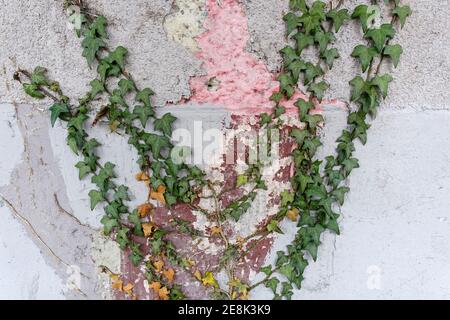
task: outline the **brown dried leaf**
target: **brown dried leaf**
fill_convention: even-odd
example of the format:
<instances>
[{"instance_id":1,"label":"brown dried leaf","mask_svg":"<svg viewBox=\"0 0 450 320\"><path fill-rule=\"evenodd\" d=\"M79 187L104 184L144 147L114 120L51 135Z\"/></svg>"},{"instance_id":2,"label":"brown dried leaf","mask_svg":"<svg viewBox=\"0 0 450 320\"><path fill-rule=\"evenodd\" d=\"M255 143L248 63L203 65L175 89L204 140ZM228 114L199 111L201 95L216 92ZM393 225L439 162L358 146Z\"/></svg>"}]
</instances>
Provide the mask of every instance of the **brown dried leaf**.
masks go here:
<instances>
[{"instance_id":1,"label":"brown dried leaf","mask_svg":"<svg viewBox=\"0 0 450 320\"><path fill-rule=\"evenodd\" d=\"M297 220L299 216L299 210L296 208L289 210L286 215L290 220L294 222L297 221Z\"/></svg>"},{"instance_id":2,"label":"brown dried leaf","mask_svg":"<svg viewBox=\"0 0 450 320\"><path fill-rule=\"evenodd\" d=\"M145 217L152 213L152 211L154 207L149 203L145 203L141 205L137 208L139 214L141 218Z\"/></svg>"},{"instance_id":3,"label":"brown dried leaf","mask_svg":"<svg viewBox=\"0 0 450 320\"><path fill-rule=\"evenodd\" d=\"M136 180L139 181L148 181L150 178L147 173L143 172L139 172L141 173L136 174Z\"/></svg>"},{"instance_id":4,"label":"brown dried leaf","mask_svg":"<svg viewBox=\"0 0 450 320\"><path fill-rule=\"evenodd\" d=\"M158 187L156 192L152 190L150 194L150 198L157 200L160 203L164 205L166 204L164 196L164 193L166 189L166 187L162 185L158 186Z\"/></svg>"},{"instance_id":5,"label":"brown dried leaf","mask_svg":"<svg viewBox=\"0 0 450 320\"><path fill-rule=\"evenodd\" d=\"M164 266L164 262L161 260L159 260L153 263L153 264L157 272L161 272Z\"/></svg>"}]
</instances>

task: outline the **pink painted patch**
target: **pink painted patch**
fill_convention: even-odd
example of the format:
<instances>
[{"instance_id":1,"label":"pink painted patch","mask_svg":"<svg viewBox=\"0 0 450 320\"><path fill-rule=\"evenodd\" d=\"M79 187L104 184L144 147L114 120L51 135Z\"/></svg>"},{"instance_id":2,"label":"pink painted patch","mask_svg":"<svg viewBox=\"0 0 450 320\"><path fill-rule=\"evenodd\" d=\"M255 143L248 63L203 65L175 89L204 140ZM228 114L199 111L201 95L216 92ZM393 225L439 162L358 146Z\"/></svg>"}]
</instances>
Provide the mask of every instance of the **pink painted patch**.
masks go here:
<instances>
[{"instance_id":1,"label":"pink painted patch","mask_svg":"<svg viewBox=\"0 0 450 320\"><path fill-rule=\"evenodd\" d=\"M246 51L246 46L250 36L248 31L247 18L240 2L236 0L223 0L220 5L214 0L207 0L207 8L208 16L203 27L208 30L196 38L200 49L197 58L202 61L207 75L192 78L190 83L192 95L189 101L201 104L212 104L224 106L233 113L251 114L255 112L268 112L274 107L274 103L269 100L270 96L279 89L279 84L276 80L277 74L270 73L264 62L259 60L253 55ZM297 90L291 100L283 103L288 111L296 111L294 103L298 98L307 99L306 95ZM220 84L215 89L211 89L208 85L212 78ZM325 102L329 104L340 104L335 100Z\"/></svg>"},{"instance_id":2,"label":"pink painted patch","mask_svg":"<svg viewBox=\"0 0 450 320\"><path fill-rule=\"evenodd\" d=\"M193 94L190 101L194 102L221 105L234 112L250 111L254 109L270 109L274 106L269 99L271 95L279 86L274 77L268 70L264 63L258 60L245 49L249 36L246 17L240 4L234 0L223 0L220 7L215 0L207 0L208 17L204 26L207 30L196 39L201 50L196 56L203 62L203 68L208 72L206 76L191 78L191 86ZM220 82L217 91L208 91L208 80L215 77Z\"/></svg>"}]
</instances>

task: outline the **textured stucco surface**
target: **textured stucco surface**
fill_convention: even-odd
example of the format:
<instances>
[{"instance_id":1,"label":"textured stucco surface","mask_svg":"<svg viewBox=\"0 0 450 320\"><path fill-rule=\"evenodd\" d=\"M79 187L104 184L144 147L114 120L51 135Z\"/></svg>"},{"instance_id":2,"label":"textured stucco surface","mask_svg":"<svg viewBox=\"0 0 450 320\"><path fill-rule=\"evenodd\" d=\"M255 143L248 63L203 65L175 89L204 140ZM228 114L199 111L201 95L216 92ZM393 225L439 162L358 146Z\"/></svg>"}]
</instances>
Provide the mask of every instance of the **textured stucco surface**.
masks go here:
<instances>
[{"instance_id":1,"label":"textured stucco surface","mask_svg":"<svg viewBox=\"0 0 450 320\"><path fill-rule=\"evenodd\" d=\"M394 78L389 95L371 129L367 145L356 147L361 168L355 171L349 181L351 191L343 208L342 233L340 237L325 235L317 263L312 263L305 275L304 290L295 298L450 298L449 246L450 240L449 210L450 172L448 165L450 157L450 87L450 47L450 1L407 0L415 12L395 41L402 44L405 52L398 68L391 70ZM52 129L48 122L47 103L37 103L23 94L19 85L11 79L16 67L30 69L37 65L49 67L50 76L60 82L64 91L72 98L83 95L94 72L88 69L80 53L79 41L67 27L62 1L0 0L0 134L0 195L0 214L3 220L0 226L0 298L109 298L105 277L98 276L99 265L106 264L115 272L120 269L120 254L114 245L98 235L100 212L90 212L87 194L91 184L79 181L73 164L78 160L66 148L64 128L58 124ZM201 79L209 71L203 67L196 36L203 33L206 6L203 1L124 1L88 0L89 7L105 15L110 23L110 40L113 45L124 45L130 49L129 69L140 86L150 86L157 94L155 102L159 106L191 97L192 78ZM248 22L249 41L242 50L273 74L280 66L279 50L284 46L284 30L281 20L287 1L271 0L247 0L238 3ZM119 174L132 188L134 205L145 197L145 191L134 182L135 156L124 139L105 130L91 130L104 144L100 152L118 165ZM338 46L341 56L327 80L331 85L328 99L347 98L348 82L358 69L349 55L360 36L354 25L340 32L341 41ZM212 106L184 103L173 110L177 116L186 119L177 126L190 128L194 120L230 119L223 105ZM327 125L323 134L325 145L320 155L326 155L333 151L333 141L345 124L345 112L335 107L326 107L324 113ZM82 292L70 290L71 265L80 267ZM288 231L285 236L277 238L272 255L293 235ZM268 298L267 290L256 291L254 298ZM358 1L345 1L345 6L352 7Z\"/></svg>"}]
</instances>

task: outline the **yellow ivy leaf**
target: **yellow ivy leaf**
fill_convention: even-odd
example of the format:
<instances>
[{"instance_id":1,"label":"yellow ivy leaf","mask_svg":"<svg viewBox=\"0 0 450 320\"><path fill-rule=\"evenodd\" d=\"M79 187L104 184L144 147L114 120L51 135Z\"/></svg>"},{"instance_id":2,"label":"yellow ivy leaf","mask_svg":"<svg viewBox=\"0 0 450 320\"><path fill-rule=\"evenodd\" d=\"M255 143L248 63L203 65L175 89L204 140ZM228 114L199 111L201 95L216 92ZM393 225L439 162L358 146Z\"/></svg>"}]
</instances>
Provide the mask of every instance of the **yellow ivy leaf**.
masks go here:
<instances>
[{"instance_id":1,"label":"yellow ivy leaf","mask_svg":"<svg viewBox=\"0 0 450 320\"><path fill-rule=\"evenodd\" d=\"M116 132L119 125L120 125L120 121L116 120L114 120L109 126L109 127L111 131L112 132Z\"/></svg>"},{"instance_id":2,"label":"yellow ivy leaf","mask_svg":"<svg viewBox=\"0 0 450 320\"><path fill-rule=\"evenodd\" d=\"M123 287L123 291L127 294L131 296L133 292L132 291L134 287L134 285L130 283L129 283Z\"/></svg>"},{"instance_id":3,"label":"yellow ivy leaf","mask_svg":"<svg viewBox=\"0 0 450 320\"><path fill-rule=\"evenodd\" d=\"M115 274L113 274L110 276L112 283L112 289L122 291L123 287L123 282L120 278L120 276Z\"/></svg>"},{"instance_id":4,"label":"yellow ivy leaf","mask_svg":"<svg viewBox=\"0 0 450 320\"><path fill-rule=\"evenodd\" d=\"M217 226L215 226L211 228L210 232L211 236L218 235L222 232L222 228Z\"/></svg>"},{"instance_id":5,"label":"yellow ivy leaf","mask_svg":"<svg viewBox=\"0 0 450 320\"><path fill-rule=\"evenodd\" d=\"M142 223L142 229L145 237L151 237L156 229L156 226L152 223Z\"/></svg>"},{"instance_id":6,"label":"yellow ivy leaf","mask_svg":"<svg viewBox=\"0 0 450 320\"><path fill-rule=\"evenodd\" d=\"M186 262L190 265L188 266L192 266L191 267L195 265L195 261L192 259L186 259Z\"/></svg>"},{"instance_id":7,"label":"yellow ivy leaf","mask_svg":"<svg viewBox=\"0 0 450 320\"><path fill-rule=\"evenodd\" d=\"M236 244L240 247L242 247L244 245L245 241L245 239L240 236L237 236L236 239Z\"/></svg>"},{"instance_id":8,"label":"yellow ivy leaf","mask_svg":"<svg viewBox=\"0 0 450 320\"><path fill-rule=\"evenodd\" d=\"M169 300L169 290L165 287L161 288L158 292L159 298L162 300Z\"/></svg>"},{"instance_id":9,"label":"yellow ivy leaf","mask_svg":"<svg viewBox=\"0 0 450 320\"><path fill-rule=\"evenodd\" d=\"M164 267L164 262L161 260L159 260L153 263L153 264L157 272L161 272L163 267Z\"/></svg>"},{"instance_id":10,"label":"yellow ivy leaf","mask_svg":"<svg viewBox=\"0 0 450 320\"><path fill-rule=\"evenodd\" d=\"M297 208L293 208L295 209L292 209L288 211L286 216L292 221L294 222L297 221L299 214L299 210Z\"/></svg>"},{"instance_id":11,"label":"yellow ivy leaf","mask_svg":"<svg viewBox=\"0 0 450 320\"><path fill-rule=\"evenodd\" d=\"M206 272L204 277L203 277L201 281L204 286L208 286L209 285L214 287L217 288L219 287L217 282L215 278L214 277L213 273L208 271L209 272Z\"/></svg>"},{"instance_id":12,"label":"yellow ivy leaf","mask_svg":"<svg viewBox=\"0 0 450 320\"><path fill-rule=\"evenodd\" d=\"M200 281L202 281L202 276L200 271L198 270L196 270L194 274L195 278Z\"/></svg>"},{"instance_id":13,"label":"yellow ivy leaf","mask_svg":"<svg viewBox=\"0 0 450 320\"><path fill-rule=\"evenodd\" d=\"M147 173L143 172L139 172L141 173L136 174L136 180L139 181L148 181L150 179Z\"/></svg>"},{"instance_id":14,"label":"yellow ivy leaf","mask_svg":"<svg viewBox=\"0 0 450 320\"><path fill-rule=\"evenodd\" d=\"M157 200L159 202L164 205L166 204L164 196L164 193L166 189L165 186L162 185L158 186L158 187L156 192L152 190L150 194L150 198Z\"/></svg>"},{"instance_id":15,"label":"yellow ivy leaf","mask_svg":"<svg viewBox=\"0 0 450 320\"><path fill-rule=\"evenodd\" d=\"M171 267L170 269L163 271L163 274L166 279L170 282L172 282L174 279L175 272Z\"/></svg>"},{"instance_id":16,"label":"yellow ivy leaf","mask_svg":"<svg viewBox=\"0 0 450 320\"><path fill-rule=\"evenodd\" d=\"M153 206L149 203L147 203L140 205L137 209L139 214L141 218L148 216L152 211L153 210Z\"/></svg>"},{"instance_id":17,"label":"yellow ivy leaf","mask_svg":"<svg viewBox=\"0 0 450 320\"><path fill-rule=\"evenodd\" d=\"M149 285L149 289L150 288L156 292L157 294L161 288L161 283L156 281L155 281L153 282Z\"/></svg>"}]
</instances>

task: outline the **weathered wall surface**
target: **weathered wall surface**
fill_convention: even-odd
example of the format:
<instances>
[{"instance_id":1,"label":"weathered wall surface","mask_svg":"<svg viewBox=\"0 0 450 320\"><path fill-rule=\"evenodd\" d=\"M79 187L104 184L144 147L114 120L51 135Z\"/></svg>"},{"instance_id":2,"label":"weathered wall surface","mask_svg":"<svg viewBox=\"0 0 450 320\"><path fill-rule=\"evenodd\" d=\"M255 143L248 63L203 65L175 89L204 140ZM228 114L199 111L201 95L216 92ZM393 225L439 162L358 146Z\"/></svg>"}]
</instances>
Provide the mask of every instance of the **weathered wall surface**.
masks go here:
<instances>
[{"instance_id":1,"label":"weathered wall surface","mask_svg":"<svg viewBox=\"0 0 450 320\"><path fill-rule=\"evenodd\" d=\"M304 290L294 298L450 298L450 210L450 170L448 164L450 157L450 57L449 53L450 1L408 0L414 14L397 37L405 52L398 68L391 71L395 79L389 96L372 125L367 145L356 147L361 168L353 172L349 182L351 191L342 210L342 236L327 235L319 252L319 261L311 265L305 275ZM98 274L99 265L107 265L114 273L120 270L120 254L117 247L100 236L99 212L90 212L87 194L91 184L78 180L74 164L77 160L65 146L65 129L58 124L53 130L48 122L47 103L37 103L24 95L12 76L17 67L30 69L37 65L49 67L51 77L60 81L63 89L72 98L83 95L94 73L86 67L77 38L67 26L62 1L0 0L0 197L0 298L110 298L107 279ZM188 124L200 119L225 119L255 104L264 105L268 90L276 86L273 76L281 64L278 50L284 46L284 31L281 18L288 1L270 0L222 1L222 8L213 1L195 0L152 1L88 0L89 6L105 15L110 23L111 44L130 48L129 70L140 85L152 87L157 94L154 102L160 107L169 102L176 104L176 113ZM342 56L327 79L331 86L328 99L347 99L348 82L357 71L357 64L349 56L359 34L355 26L341 30L339 48ZM132 179L135 173L135 156L123 138L107 133L106 129L91 132L106 142L100 152L117 164L121 176L133 187L135 205L146 195ZM334 105L324 107L326 122L322 155L330 154L336 134L345 126L345 112ZM274 248L268 259L292 237L292 231L274 240ZM214 91L208 91L203 85L214 76L219 80ZM82 292L70 289L80 273ZM227 25L238 40L230 39L221 32ZM256 292L253 298L270 297L264 288ZM358 1L345 1L345 6L352 7ZM206 101L212 108L197 104Z\"/></svg>"}]
</instances>

